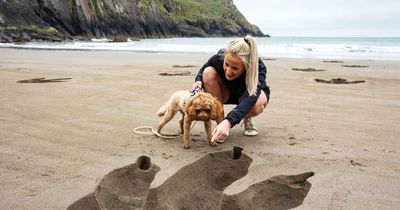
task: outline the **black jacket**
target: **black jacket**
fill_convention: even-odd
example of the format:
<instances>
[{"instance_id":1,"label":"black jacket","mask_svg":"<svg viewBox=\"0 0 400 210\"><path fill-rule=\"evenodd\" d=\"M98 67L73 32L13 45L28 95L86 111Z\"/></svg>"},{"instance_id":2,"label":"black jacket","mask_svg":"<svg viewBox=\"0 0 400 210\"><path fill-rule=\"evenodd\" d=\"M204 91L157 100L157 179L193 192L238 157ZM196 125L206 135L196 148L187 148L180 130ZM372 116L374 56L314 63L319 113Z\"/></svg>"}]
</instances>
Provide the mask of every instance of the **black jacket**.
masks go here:
<instances>
[{"instance_id":1,"label":"black jacket","mask_svg":"<svg viewBox=\"0 0 400 210\"><path fill-rule=\"evenodd\" d=\"M223 67L224 57L224 49L221 49L218 53L210 58L203 66L199 71L194 81L203 81L203 72L206 67L210 66L214 67L221 78L230 91L230 97L227 103L230 104L238 104L235 108L229 112L225 118L230 121L232 127L240 122L247 114L253 107L257 100L261 90L265 91L264 92L269 100L270 90L267 85L266 80L267 69L263 62L259 58L259 72L258 79L259 81L257 86L256 95L250 96L246 88L246 84L245 80L246 74L244 73L240 76L234 80L230 81L226 79Z\"/></svg>"}]
</instances>

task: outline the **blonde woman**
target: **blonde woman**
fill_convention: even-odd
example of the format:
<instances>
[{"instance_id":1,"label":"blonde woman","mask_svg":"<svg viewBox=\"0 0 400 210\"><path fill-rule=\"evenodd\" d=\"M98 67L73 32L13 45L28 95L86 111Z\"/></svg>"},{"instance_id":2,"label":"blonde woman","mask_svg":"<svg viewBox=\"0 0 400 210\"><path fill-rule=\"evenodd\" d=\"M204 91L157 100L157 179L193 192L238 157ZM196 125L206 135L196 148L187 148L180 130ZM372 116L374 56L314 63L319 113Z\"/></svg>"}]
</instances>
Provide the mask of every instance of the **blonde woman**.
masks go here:
<instances>
[{"instance_id":1,"label":"blonde woman","mask_svg":"<svg viewBox=\"0 0 400 210\"><path fill-rule=\"evenodd\" d=\"M214 130L212 140L221 143L229 136L230 128L236 125L243 119L245 126L244 135L249 136L254 136L258 134L257 128L251 118L261 114L264 110L269 100L270 90L266 83L266 75L267 71L265 66L258 55L256 40L251 36L247 35L246 37L237 39L229 43L226 49L222 49L208 60L199 71L196 77L193 85L193 89L200 88L218 98L225 104L236 104L237 106L224 117L226 118L217 120L218 124Z\"/></svg>"}]
</instances>

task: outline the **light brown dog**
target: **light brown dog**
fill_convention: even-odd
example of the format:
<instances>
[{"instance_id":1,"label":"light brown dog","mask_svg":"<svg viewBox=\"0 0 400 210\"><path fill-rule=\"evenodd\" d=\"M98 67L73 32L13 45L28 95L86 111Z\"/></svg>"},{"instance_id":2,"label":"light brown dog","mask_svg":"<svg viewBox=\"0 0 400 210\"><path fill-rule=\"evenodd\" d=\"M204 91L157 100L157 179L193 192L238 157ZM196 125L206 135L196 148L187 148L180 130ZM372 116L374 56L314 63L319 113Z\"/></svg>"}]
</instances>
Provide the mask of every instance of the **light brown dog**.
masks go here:
<instances>
[{"instance_id":1,"label":"light brown dog","mask_svg":"<svg viewBox=\"0 0 400 210\"><path fill-rule=\"evenodd\" d=\"M224 115L223 105L219 100L208 93L202 92L198 92L192 97L190 91L178 91L173 94L167 103L158 110L157 115L163 117L160 122L157 130L160 134L162 127L171 120L179 110L183 116L179 120L181 132L183 133L183 148L187 149L191 148L190 139L190 132L192 121L204 121L204 124L207 136L208 141L211 146L216 146L218 143L211 141L211 133L212 125L211 120L215 120L222 119Z\"/></svg>"}]
</instances>

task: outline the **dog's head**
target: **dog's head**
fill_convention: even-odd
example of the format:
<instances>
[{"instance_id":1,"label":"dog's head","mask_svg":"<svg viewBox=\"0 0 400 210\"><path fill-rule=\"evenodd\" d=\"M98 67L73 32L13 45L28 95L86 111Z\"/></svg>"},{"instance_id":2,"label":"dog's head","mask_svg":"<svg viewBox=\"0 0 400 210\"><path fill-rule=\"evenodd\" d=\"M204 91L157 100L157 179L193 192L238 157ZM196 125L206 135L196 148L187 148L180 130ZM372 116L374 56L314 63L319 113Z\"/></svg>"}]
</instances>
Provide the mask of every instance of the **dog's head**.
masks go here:
<instances>
[{"instance_id":1,"label":"dog's head","mask_svg":"<svg viewBox=\"0 0 400 210\"><path fill-rule=\"evenodd\" d=\"M184 109L185 114L187 115L194 120L206 121L211 120L215 120L222 115L223 115L223 106L221 102L216 98L211 95L211 94L203 92L200 92L195 95L187 100Z\"/></svg>"}]
</instances>

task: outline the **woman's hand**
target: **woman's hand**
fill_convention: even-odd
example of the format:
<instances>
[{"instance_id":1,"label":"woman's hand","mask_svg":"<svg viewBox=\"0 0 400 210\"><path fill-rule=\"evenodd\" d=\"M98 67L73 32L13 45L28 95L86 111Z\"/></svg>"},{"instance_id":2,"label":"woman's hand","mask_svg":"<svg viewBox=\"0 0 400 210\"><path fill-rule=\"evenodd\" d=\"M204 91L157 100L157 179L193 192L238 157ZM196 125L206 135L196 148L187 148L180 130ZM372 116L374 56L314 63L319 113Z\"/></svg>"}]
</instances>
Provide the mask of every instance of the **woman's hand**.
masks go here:
<instances>
[{"instance_id":1,"label":"woman's hand","mask_svg":"<svg viewBox=\"0 0 400 210\"><path fill-rule=\"evenodd\" d=\"M201 81L197 81L193 83L192 91L196 89L196 88L200 88L201 90L202 86L202 82Z\"/></svg>"},{"instance_id":2,"label":"woman's hand","mask_svg":"<svg viewBox=\"0 0 400 210\"><path fill-rule=\"evenodd\" d=\"M231 123L226 119L217 125L217 127L213 130L212 135L213 135L211 139L212 143L213 142L223 143L225 140L229 135L230 130L231 126Z\"/></svg>"}]
</instances>

